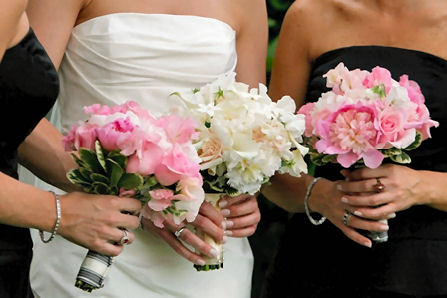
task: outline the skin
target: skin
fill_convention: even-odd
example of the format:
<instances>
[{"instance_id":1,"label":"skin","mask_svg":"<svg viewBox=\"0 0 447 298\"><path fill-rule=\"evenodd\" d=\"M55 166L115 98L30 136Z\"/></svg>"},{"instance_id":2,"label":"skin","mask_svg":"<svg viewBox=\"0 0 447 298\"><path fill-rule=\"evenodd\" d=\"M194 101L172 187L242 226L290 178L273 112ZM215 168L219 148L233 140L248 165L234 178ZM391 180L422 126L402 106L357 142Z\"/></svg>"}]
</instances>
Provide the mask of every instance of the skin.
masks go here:
<instances>
[{"instance_id":1,"label":"skin","mask_svg":"<svg viewBox=\"0 0 447 298\"><path fill-rule=\"evenodd\" d=\"M268 29L265 2L260 0L249 0L241 1L237 0L221 1L198 0L194 1L179 0L175 1L153 0L130 0L126 1L114 0L30 0L27 11L32 26L56 67L60 66L73 27L79 24L96 17L113 13L128 12L152 14L167 14L194 15L218 19L230 25L236 32L236 48L238 56L237 73L237 79L254 87L265 82L265 63ZM260 219L260 215L255 196L242 195L234 199L225 199L220 202L228 202L223 215L207 203L203 204L198 216L193 225L205 231L218 241L223 241L224 234L234 237L246 237L253 234ZM173 223L167 223L164 229L155 228L149 220L143 220L144 228L157 234L163 239L177 252L187 259L198 264L204 262L201 257L185 247L181 241L173 236L172 232L181 228ZM213 254L212 247L185 229L181 236L182 240L201 252L209 255ZM64 152L58 152L55 156L62 156L60 171L64 170L70 162L63 158ZM250 18L246 18L246 11L250 11ZM61 138L60 134L53 137ZM56 152L61 149L53 148ZM39 142L33 142L38 146ZM56 176L53 181L57 180Z\"/></svg>"},{"instance_id":2,"label":"skin","mask_svg":"<svg viewBox=\"0 0 447 298\"><path fill-rule=\"evenodd\" d=\"M440 0L427 1L341 0L300 0L293 3L285 17L275 56L270 87L270 95L276 99L288 94L295 99L298 108L304 104L307 84L313 61L322 54L333 49L357 45L378 45L411 49L426 52L447 59L447 2ZM388 224L369 220L388 219L395 217L397 212L407 209L415 205L425 205L446 211L447 198L446 173L427 171L417 171L404 166L387 164L374 169L365 168L350 172L346 171L341 172L347 178L343 181L320 180L313 188L309 201L309 205L311 209L325 216L349 238L362 245L371 247L371 241L354 230L361 229L375 231L384 231L388 229ZM263 189L266 196L281 207L293 212L304 212L303 199L306 190L313 177L305 175L298 179L285 175L274 177L272 185ZM377 193L374 187L377 176L385 186L385 191ZM347 225L343 224L342 220L345 210L354 214ZM325 38L314 38L322 35Z\"/></svg>"},{"instance_id":3,"label":"skin","mask_svg":"<svg viewBox=\"0 0 447 298\"><path fill-rule=\"evenodd\" d=\"M124 247L115 244L124 235L120 228L135 229L139 224L137 216L120 213L126 211L132 213L138 212L142 205L135 199L123 199L111 196L96 196L75 192L60 196L62 215L58 233L74 243L94 250L107 255L117 256ZM14 226L34 228L50 232L53 230L56 219L56 208L53 194L22 183L0 172L0 223ZM0 4L2 8L0 12L0 62L6 50L14 46L20 42L29 30L29 22L24 10L28 1L13 1L1 0ZM37 152L29 152L25 154L30 160L50 155L46 150L43 154L34 154ZM29 138L35 138L39 131L33 131ZM130 244L134 238L133 234L129 232Z\"/></svg>"}]
</instances>

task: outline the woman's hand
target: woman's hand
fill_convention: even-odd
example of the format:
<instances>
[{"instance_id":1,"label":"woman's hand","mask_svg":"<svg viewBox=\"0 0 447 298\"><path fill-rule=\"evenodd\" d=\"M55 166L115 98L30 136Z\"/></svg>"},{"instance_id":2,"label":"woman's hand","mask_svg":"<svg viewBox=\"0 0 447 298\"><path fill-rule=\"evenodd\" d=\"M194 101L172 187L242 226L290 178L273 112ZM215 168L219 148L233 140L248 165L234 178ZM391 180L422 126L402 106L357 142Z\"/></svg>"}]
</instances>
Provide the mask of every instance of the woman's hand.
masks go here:
<instances>
[{"instance_id":1,"label":"woman's hand","mask_svg":"<svg viewBox=\"0 0 447 298\"><path fill-rule=\"evenodd\" d=\"M179 236L175 236L175 232L180 230L185 224L176 225L172 220L167 219L164 223L165 227L163 228L158 228L148 219L143 218L142 220L143 228L159 236L180 255L195 264L200 265L205 265L205 260L200 255L200 253L213 257L217 256L218 252L210 245L204 241L187 228L183 229ZM223 217L217 209L207 202L204 201L194 222L190 223L194 227L203 231L215 239L216 242L222 242L223 240L224 231L222 227ZM193 252L182 243L182 241L194 248L197 252Z\"/></svg>"},{"instance_id":2,"label":"woman's hand","mask_svg":"<svg viewBox=\"0 0 447 298\"><path fill-rule=\"evenodd\" d=\"M395 217L396 212L407 209L414 205L422 203L423 197L420 192L421 180L419 172L410 168L404 166L392 164L385 164L375 169L365 168L359 169L351 172L347 171L342 172L345 176L347 181L339 182L339 189L345 193L343 200L348 206L347 210L357 216L373 220L387 219ZM376 187L379 183L383 185L382 191Z\"/></svg>"},{"instance_id":3,"label":"woman's hand","mask_svg":"<svg viewBox=\"0 0 447 298\"><path fill-rule=\"evenodd\" d=\"M139 200L121 197L102 195L94 195L78 192L74 192L60 196L61 208L61 221L58 233L65 238L75 243L105 255L116 256L120 254L123 249L123 245L117 245L123 236L122 228L130 230L139 227L139 222L138 217L131 214L136 214L141 208L141 204ZM133 242L134 238L134 234L128 231L129 244Z\"/></svg>"},{"instance_id":4,"label":"woman's hand","mask_svg":"<svg viewBox=\"0 0 447 298\"><path fill-rule=\"evenodd\" d=\"M347 211L351 211L351 206L341 200L345 195L339 190L339 185L345 182L339 181L334 182L327 180L321 180L314 185L308 202L310 209L323 215L344 233L347 237L363 246L371 247L372 243L370 239L359 233L358 229L373 231L384 231L388 229L388 225L377 221L373 221L350 214L347 220L343 220Z\"/></svg>"},{"instance_id":5,"label":"woman's hand","mask_svg":"<svg viewBox=\"0 0 447 298\"><path fill-rule=\"evenodd\" d=\"M219 206L221 209L221 213L225 219L222 224L225 229L225 235L233 237L247 237L253 235L261 218L260 212L255 195L249 195L243 194L235 197L226 196L219 201Z\"/></svg>"}]
</instances>

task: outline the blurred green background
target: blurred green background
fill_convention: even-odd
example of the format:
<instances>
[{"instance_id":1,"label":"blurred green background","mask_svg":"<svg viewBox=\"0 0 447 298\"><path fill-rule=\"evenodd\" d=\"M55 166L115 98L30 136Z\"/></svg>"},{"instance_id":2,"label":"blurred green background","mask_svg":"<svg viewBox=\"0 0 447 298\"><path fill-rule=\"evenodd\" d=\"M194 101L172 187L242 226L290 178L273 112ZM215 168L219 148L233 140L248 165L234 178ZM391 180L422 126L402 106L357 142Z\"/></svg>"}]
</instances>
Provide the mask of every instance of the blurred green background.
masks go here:
<instances>
[{"instance_id":1,"label":"blurred green background","mask_svg":"<svg viewBox=\"0 0 447 298\"><path fill-rule=\"evenodd\" d=\"M282 236L289 214L260 195L258 198L258 202L261 213L261 221L258 225L257 231L249 239L253 251L254 259L254 268L252 280L252 298L257 298L260 296L266 272L277 249L281 235ZM267 82L269 81L271 68L275 49L283 18L288 8L294 1L292 0L266 0L269 20L269 41L266 65L267 67Z\"/></svg>"}]
</instances>

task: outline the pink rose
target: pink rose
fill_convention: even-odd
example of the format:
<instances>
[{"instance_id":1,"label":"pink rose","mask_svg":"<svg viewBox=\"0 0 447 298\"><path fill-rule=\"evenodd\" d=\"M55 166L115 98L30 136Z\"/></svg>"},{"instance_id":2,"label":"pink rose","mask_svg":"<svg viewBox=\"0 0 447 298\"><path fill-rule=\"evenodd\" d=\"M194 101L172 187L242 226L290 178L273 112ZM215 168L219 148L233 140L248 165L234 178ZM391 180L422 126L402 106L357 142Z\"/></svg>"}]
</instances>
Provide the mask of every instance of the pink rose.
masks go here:
<instances>
[{"instance_id":1,"label":"pink rose","mask_svg":"<svg viewBox=\"0 0 447 298\"><path fill-rule=\"evenodd\" d=\"M97 138L96 129L97 127L84 122L77 126L73 126L66 136L62 140L65 150L69 151L74 150L79 150L80 148L84 148L92 150L95 150L95 142Z\"/></svg>"},{"instance_id":2,"label":"pink rose","mask_svg":"<svg viewBox=\"0 0 447 298\"><path fill-rule=\"evenodd\" d=\"M378 143L384 145L390 142L397 142L404 129L405 119L404 111L400 109L385 108L384 110L380 112L376 122L376 127L379 132L378 139ZM398 147L401 148L406 148L404 147Z\"/></svg>"},{"instance_id":3,"label":"pink rose","mask_svg":"<svg viewBox=\"0 0 447 298\"><path fill-rule=\"evenodd\" d=\"M150 197L151 195L151 199L148 203L148 206L152 209L156 211L161 211L165 209L170 206L171 206L171 202L174 197L174 193L172 190L168 189L157 189L149 192Z\"/></svg>"},{"instance_id":4,"label":"pink rose","mask_svg":"<svg viewBox=\"0 0 447 298\"><path fill-rule=\"evenodd\" d=\"M141 211L141 213L144 218L149 219L153 222L155 226L159 228L163 228L164 226L165 217L163 213L164 212L158 212L153 210L146 204Z\"/></svg>"}]
</instances>

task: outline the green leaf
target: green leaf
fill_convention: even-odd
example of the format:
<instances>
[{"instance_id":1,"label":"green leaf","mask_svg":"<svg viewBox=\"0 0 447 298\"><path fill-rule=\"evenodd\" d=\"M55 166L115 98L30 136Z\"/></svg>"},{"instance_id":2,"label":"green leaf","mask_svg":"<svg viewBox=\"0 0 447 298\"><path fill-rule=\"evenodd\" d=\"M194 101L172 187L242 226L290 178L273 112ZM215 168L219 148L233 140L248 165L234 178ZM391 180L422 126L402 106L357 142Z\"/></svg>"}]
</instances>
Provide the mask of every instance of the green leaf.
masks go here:
<instances>
[{"instance_id":1,"label":"green leaf","mask_svg":"<svg viewBox=\"0 0 447 298\"><path fill-rule=\"evenodd\" d=\"M381 99L386 97L386 91L385 86L384 84L381 84L374 86L371 90L375 93L379 95Z\"/></svg>"},{"instance_id":2,"label":"green leaf","mask_svg":"<svg viewBox=\"0 0 447 298\"><path fill-rule=\"evenodd\" d=\"M78 169L80 173L84 179L85 180L91 182L91 180L90 176L92 173L90 169L85 167L81 167Z\"/></svg>"},{"instance_id":3,"label":"green leaf","mask_svg":"<svg viewBox=\"0 0 447 298\"><path fill-rule=\"evenodd\" d=\"M75 184L90 184L90 182L84 178L82 174L80 173L79 169L75 169L70 171L66 174L67 179L72 183Z\"/></svg>"},{"instance_id":4,"label":"green leaf","mask_svg":"<svg viewBox=\"0 0 447 298\"><path fill-rule=\"evenodd\" d=\"M79 149L79 154L81 159L85 164L86 165L82 165L87 167L93 172L101 172L101 168L102 168L97 158L97 156L95 152L91 150L83 148Z\"/></svg>"},{"instance_id":5,"label":"green leaf","mask_svg":"<svg viewBox=\"0 0 447 298\"><path fill-rule=\"evenodd\" d=\"M95 142L96 156L98 161L104 171L107 172L106 163L104 153L99 141L98 140ZM94 172L96 172L95 170Z\"/></svg>"},{"instance_id":6,"label":"green leaf","mask_svg":"<svg viewBox=\"0 0 447 298\"><path fill-rule=\"evenodd\" d=\"M394 156L399 155L402 153L402 150L397 148L392 148L384 150L381 152L386 156L390 157Z\"/></svg>"},{"instance_id":7,"label":"green leaf","mask_svg":"<svg viewBox=\"0 0 447 298\"><path fill-rule=\"evenodd\" d=\"M412 150L417 148L421 145L422 141L422 134L420 132L416 132L416 136L414 142L404 149L407 150Z\"/></svg>"},{"instance_id":8,"label":"green leaf","mask_svg":"<svg viewBox=\"0 0 447 298\"><path fill-rule=\"evenodd\" d=\"M151 188L156 185L158 184L158 182L154 176L150 176L146 178L145 177L144 186L144 187Z\"/></svg>"},{"instance_id":9,"label":"green leaf","mask_svg":"<svg viewBox=\"0 0 447 298\"><path fill-rule=\"evenodd\" d=\"M394 162L402 164L407 164L411 162L411 160L410 156L406 153L402 151L400 155L393 155L390 157Z\"/></svg>"},{"instance_id":10,"label":"green leaf","mask_svg":"<svg viewBox=\"0 0 447 298\"><path fill-rule=\"evenodd\" d=\"M129 189L138 189L142 187L144 181L142 176L138 174L134 173L124 173L118 183L118 187L120 188Z\"/></svg>"},{"instance_id":11,"label":"green leaf","mask_svg":"<svg viewBox=\"0 0 447 298\"><path fill-rule=\"evenodd\" d=\"M93 193L98 194L112 194L111 189L107 184L100 182L94 182L93 184L92 182Z\"/></svg>"},{"instance_id":12,"label":"green leaf","mask_svg":"<svg viewBox=\"0 0 447 298\"><path fill-rule=\"evenodd\" d=\"M119 165L123 170L126 169L127 161L127 157L119 152L120 151L113 151L109 153L107 157L108 159L112 159L114 161L119 164Z\"/></svg>"},{"instance_id":13,"label":"green leaf","mask_svg":"<svg viewBox=\"0 0 447 298\"><path fill-rule=\"evenodd\" d=\"M101 174L97 173L93 173L90 175L90 179L94 182L99 182L103 183L107 185L110 185L110 181L109 178Z\"/></svg>"},{"instance_id":14,"label":"green leaf","mask_svg":"<svg viewBox=\"0 0 447 298\"><path fill-rule=\"evenodd\" d=\"M115 161L109 158L108 157L106 161L107 165L110 183L110 186L115 187L117 186L124 172L123 168Z\"/></svg>"}]
</instances>

